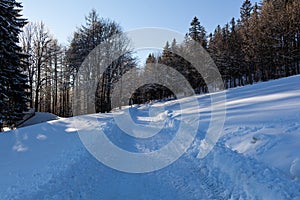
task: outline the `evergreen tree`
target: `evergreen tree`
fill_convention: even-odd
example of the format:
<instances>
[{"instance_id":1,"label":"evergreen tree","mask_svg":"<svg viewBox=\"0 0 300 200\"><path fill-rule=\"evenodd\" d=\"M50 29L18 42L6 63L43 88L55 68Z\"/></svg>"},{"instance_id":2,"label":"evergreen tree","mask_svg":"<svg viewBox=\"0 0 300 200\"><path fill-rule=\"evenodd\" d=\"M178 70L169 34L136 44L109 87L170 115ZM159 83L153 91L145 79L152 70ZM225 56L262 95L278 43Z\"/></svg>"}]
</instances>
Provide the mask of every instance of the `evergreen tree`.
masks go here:
<instances>
[{"instance_id":1,"label":"evergreen tree","mask_svg":"<svg viewBox=\"0 0 300 200\"><path fill-rule=\"evenodd\" d=\"M147 58L146 60L146 64L151 63L156 63L156 59L154 55L155 54L150 53Z\"/></svg>"},{"instance_id":2,"label":"evergreen tree","mask_svg":"<svg viewBox=\"0 0 300 200\"><path fill-rule=\"evenodd\" d=\"M27 107L26 103L28 102L28 95L26 91L28 88L26 84L27 82L27 77L24 73L24 61L27 57L27 55L21 53L21 48L18 46L19 40L18 36L21 31L21 28L26 24L26 20L21 18L20 12L22 7L20 2L19 3L14 0L1 0L0 3L0 68L0 115L1 127L4 121L7 125L15 125L17 121L21 119L23 115L22 113Z\"/></svg>"},{"instance_id":3,"label":"evergreen tree","mask_svg":"<svg viewBox=\"0 0 300 200\"><path fill-rule=\"evenodd\" d=\"M227 76L228 74L226 70L227 70L227 66L224 64L226 63L224 45L223 38L223 34L222 29L220 25L218 25L213 34L210 34L209 44L208 51L210 54L222 76L223 82L224 80L224 84L226 87L229 78Z\"/></svg>"},{"instance_id":4,"label":"evergreen tree","mask_svg":"<svg viewBox=\"0 0 300 200\"><path fill-rule=\"evenodd\" d=\"M257 24L253 24L253 23L257 23L257 18L253 18L254 14L250 13L253 11L256 15L257 13L257 7L253 8L249 0L245 0L240 10L241 20L241 22L239 26L240 27L240 31L239 31L242 38L241 49L244 55L244 61L246 65L246 69L245 70L247 74L246 78L246 82L250 84L254 83L253 82L254 70L255 61L256 57L253 44L258 38L257 28Z\"/></svg>"},{"instance_id":5,"label":"evergreen tree","mask_svg":"<svg viewBox=\"0 0 300 200\"><path fill-rule=\"evenodd\" d=\"M231 27L229 39L229 49L230 69L230 73L232 77L233 87L244 85L244 83L243 78L245 74L244 63L244 55L242 51L242 39L239 31L239 27L236 26L236 23L234 18L233 17L230 23Z\"/></svg>"},{"instance_id":6,"label":"evergreen tree","mask_svg":"<svg viewBox=\"0 0 300 200\"><path fill-rule=\"evenodd\" d=\"M252 5L250 1L251 0L245 0L242 5L240 9L241 22L244 24L247 24L248 23L251 16L251 13L253 9Z\"/></svg>"},{"instance_id":7,"label":"evergreen tree","mask_svg":"<svg viewBox=\"0 0 300 200\"><path fill-rule=\"evenodd\" d=\"M190 25L192 26L189 29L189 34L190 38L197 42L198 42L205 48L207 48L207 41L205 28L201 25L197 17L194 17Z\"/></svg>"}]
</instances>

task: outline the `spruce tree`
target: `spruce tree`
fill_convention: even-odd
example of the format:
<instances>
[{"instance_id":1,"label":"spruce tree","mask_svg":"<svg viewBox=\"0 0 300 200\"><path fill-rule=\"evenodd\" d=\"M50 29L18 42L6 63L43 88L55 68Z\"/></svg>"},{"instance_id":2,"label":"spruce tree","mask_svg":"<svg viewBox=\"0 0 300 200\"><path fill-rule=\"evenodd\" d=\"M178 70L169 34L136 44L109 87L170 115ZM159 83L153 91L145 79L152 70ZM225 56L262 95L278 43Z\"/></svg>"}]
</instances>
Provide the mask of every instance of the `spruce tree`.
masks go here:
<instances>
[{"instance_id":1,"label":"spruce tree","mask_svg":"<svg viewBox=\"0 0 300 200\"><path fill-rule=\"evenodd\" d=\"M17 121L22 118L22 112L26 109L27 95L28 95L26 91L27 87L27 77L24 73L24 61L27 55L21 53L21 47L18 46L19 40L18 36L21 31L21 28L26 24L26 20L21 18L20 12L22 7L20 2L19 3L14 0L0 0L0 69L0 121L5 123L10 126L15 125Z\"/></svg>"},{"instance_id":2,"label":"spruce tree","mask_svg":"<svg viewBox=\"0 0 300 200\"><path fill-rule=\"evenodd\" d=\"M252 5L250 1L251 0L245 0L242 5L240 9L241 21L243 23L248 23L249 20L251 16L251 13L253 9Z\"/></svg>"},{"instance_id":3,"label":"spruce tree","mask_svg":"<svg viewBox=\"0 0 300 200\"><path fill-rule=\"evenodd\" d=\"M189 34L190 38L197 42L199 42L205 49L207 46L207 41L205 28L201 25L197 17L194 17L190 25L192 26L189 29Z\"/></svg>"}]
</instances>

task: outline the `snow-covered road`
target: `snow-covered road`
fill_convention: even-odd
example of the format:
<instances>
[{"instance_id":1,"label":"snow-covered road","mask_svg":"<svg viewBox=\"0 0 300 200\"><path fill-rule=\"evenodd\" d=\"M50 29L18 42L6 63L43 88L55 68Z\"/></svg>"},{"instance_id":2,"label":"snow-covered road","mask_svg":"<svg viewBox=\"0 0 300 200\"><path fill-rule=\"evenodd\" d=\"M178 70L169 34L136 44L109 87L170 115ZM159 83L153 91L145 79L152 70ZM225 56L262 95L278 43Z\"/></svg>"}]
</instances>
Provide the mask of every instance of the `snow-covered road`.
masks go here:
<instances>
[{"instance_id":1,"label":"snow-covered road","mask_svg":"<svg viewBox=\"0 0 300 200\"><path fill-rule=\"evenodd\" d=\"M62 119L23 128L10 132L0 133L0 199L300 199L300 141L300 75L288 78L234 89L227 91L227 114L222 136L209 154L201 159L197 158L199 151L199 146L208 128L211 115L210 100L210 95L197 96L200 108L194 108L190 98L166 102L158 102L151 105L137 106L128 109L132 116L134 122L141 125L158 123L160 126L163 119L163 129L156 135L143 140L134 138L125 133L118 125L114 119L114 115L121 116L125 113L87 115L79 118ZM192 118L180 118L183 112L189 113L193 117L195 112L200 113L200 125L195 139L186 152L180 158L170 165L160 170L138 174L121 172L106 166L93 157L84 147L76 130L88 133L98 129L103 131L114 144L125 150L138 153L151 152L164 146L173 138L179 125L178 121ZM186 105L187 110L183 110L178 106L179 102Z\"/></svg>"}]
</instances>

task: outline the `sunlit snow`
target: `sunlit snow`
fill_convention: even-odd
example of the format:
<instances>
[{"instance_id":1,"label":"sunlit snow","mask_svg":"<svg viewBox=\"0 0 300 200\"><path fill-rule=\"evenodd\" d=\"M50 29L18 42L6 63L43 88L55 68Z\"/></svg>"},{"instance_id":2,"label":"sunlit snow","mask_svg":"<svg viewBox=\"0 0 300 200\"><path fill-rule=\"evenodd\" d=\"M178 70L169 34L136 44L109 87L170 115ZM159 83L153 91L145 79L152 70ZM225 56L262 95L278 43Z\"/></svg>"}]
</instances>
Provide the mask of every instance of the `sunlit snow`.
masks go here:
<instances>
[{"instance_id":1,"label":"sunlit snow","mask_svg":"<svg viewBox=\"0 0 300 200\"><path fill-rule=\"evenodd\" d=\"M146 127L147 124L153 126L163 123L163 129L155 136L137 139L127 134L116 125L114 115L121 119L126 112L116 110L114 114L98 114L81 116L79 121L75 118L63 119L21 128L14 131L0 133L0 199L131 199L299 199L300 193L300 76L291 77L228 90L226 93L227 99L226 119L221 138L210 153L202 159L197 158L199 151L199 146L205 147L205 143L201 142L205 135L211 119L211 103L209 94L197 96L200 109L196 108L190 97L173 101L152 103L147 105L128 107L123 109L132 115L132 119L136 126ZM181 120L185 123L192 123L191 119L201 121L196 138L185 154L172 164L160 170L142 174L124 173L108 167L97 160L86 150L78 136L77 130L89 132L96 130L102 130L113 143L121 148L131 152L142 153L154 151L166 145L174 136ZM201 118L182 118L182 113L194 116L197 112ZM181 110L177 103L185 104L186 109ZM134 126L128 125L128 129L134 131Z\"/></svg>"}]
</instances>

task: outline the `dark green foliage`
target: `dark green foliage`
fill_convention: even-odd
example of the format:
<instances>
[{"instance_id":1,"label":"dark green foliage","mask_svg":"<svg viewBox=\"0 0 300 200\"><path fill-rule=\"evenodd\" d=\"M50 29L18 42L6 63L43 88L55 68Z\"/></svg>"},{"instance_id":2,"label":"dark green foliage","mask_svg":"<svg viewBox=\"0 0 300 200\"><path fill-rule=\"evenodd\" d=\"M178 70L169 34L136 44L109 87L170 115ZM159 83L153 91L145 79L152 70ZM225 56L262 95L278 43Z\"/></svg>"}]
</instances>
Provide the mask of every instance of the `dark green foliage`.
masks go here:
<instances>
[{"instance_id":1,"label":"dark green foliage","mask_svg":"<svg viewBox=\"0 0 300 200\"><path fill-rule=\"evenodd\" d=\"M152 83L154 84L147 84L135 90L131 97L133 100L132 104L139 104L146 103L152 100L166 99L173 98L171 99L176 99L175 95L166 87L163 86L158 84Z\"/></svg>"},{"instance_id":2,"label":"dark green foliage","mask_svg":"<svg viewBox=\"0 0 300 200\"><path fill-rule=\"evenodd\" d=\"M190 50L190 41L192 40L197 42L209 52L221 74L226 88L241 86L261 81L267 81L273 79L294 75L300 73L300 1L272 0L264 0L261 5L254 4L253 6L249 0L245 0L240 9L240 19L236 20L234 18L228 23L224 27L218 26L213 33L209 35L208 42L204 27L202 27L197 17L193 19L185 40L182 44L178 45L174 41L171 46L167 43L163 50L162 55L156 58L151 54L146 62L155 61L164 64L175 69L183 75L189 82L194 89L196 93L203 93L208 92L206 84L200 74L192 67L190 63L174 53L173 49L181 48L181 51L185 51L192 55L197 53Z\"/></svg>"},{"instance_id":3,"label":"dark green foliage","mask_svg":"<svg viewBox=\"0 0 300 200\"><path fill-rule=\"evenodd\" d=\"M21 18L20 12L22 7L20 3L19 3L14 0L1 0L0 3L0 121L1 121L10 126L14 124L23 117L22 112L27 108L26 104L28 101L26 89L28 89L27 82L27 77L24 73L24 61L27 56L21 53L21 49L18 45L19 40L18 36L21 31L21 28L26 24L26 20Z\"/></svg>"},{"instance_id":4,"label":"dark green foliage","mask_svg":"<svg viewBox=\"0 0 300 200\"><path fill-rule=\"evenodd\" d=\"M208 49L222 75L226 87L234 87L255 82L262 81L298 74L299 70L299 38L300 19L299 17L300 5L299 1L286 1L282 0L264 1L260 7L256 4L252 6L250 0L245 0L240 10L241 19L236 22L232 18L230 25L226 24L222 30L219 25L215 32L211 35ZM294 14L298 11L298 15Z\"/></svg>"},{"instance_id":5,"label":"dark green foliage","mask_svg":"<svg viewBox=\"0 0 300 200\"><path fill-rule=\"evenodd\" d=\"M207 41L205 28L201 25L197 17L196 18L195 16L190 25L191 25L190 29L188 34L191 39L199 43L205 48L207 48Z\"/></svg>"}]
</instances>

